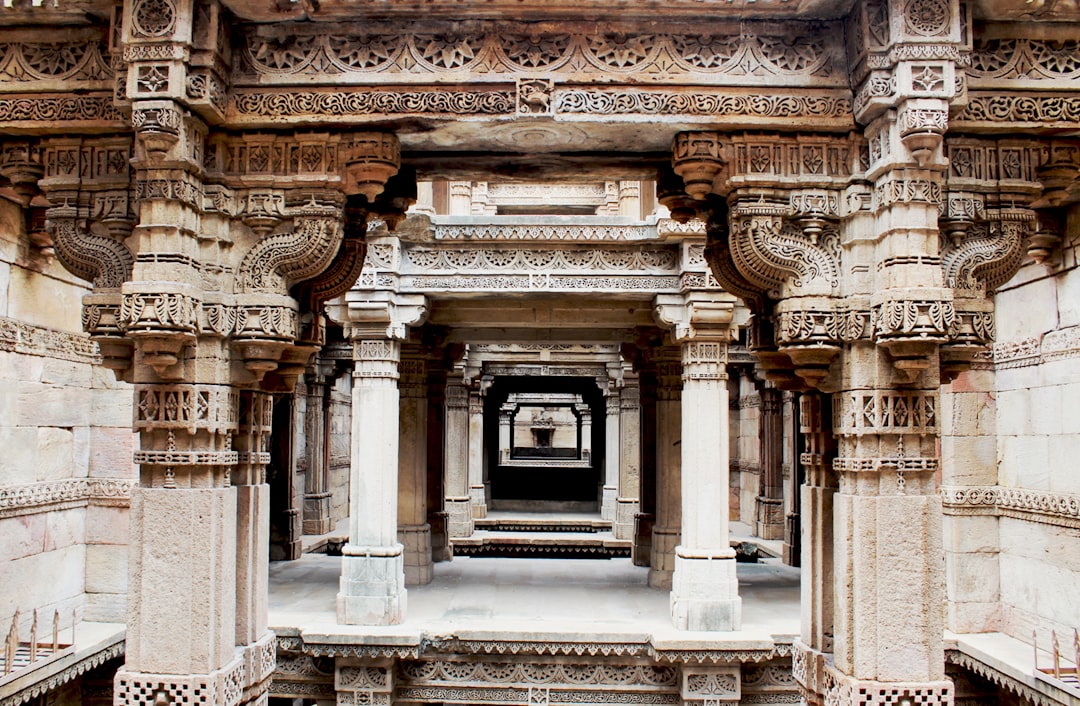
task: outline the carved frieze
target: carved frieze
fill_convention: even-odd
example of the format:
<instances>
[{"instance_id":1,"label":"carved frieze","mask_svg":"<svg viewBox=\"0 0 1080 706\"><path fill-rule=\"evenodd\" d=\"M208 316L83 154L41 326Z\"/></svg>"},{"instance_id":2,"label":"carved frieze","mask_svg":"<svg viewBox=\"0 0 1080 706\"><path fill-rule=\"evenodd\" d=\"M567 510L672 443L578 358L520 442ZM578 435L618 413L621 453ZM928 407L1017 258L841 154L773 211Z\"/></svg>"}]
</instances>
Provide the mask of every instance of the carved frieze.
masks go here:
<instances>
[{"instance_id":1,"label":"carved frieze","mask_svg":"<svg viewBox=\"0 0 1080 706\"><path fill-rule=\"evenodd\" d=\"M601 74L627 74L642 82L684 76L712 82L746 83L764 76L799 78L816 84L833 83L843 78L837 32L824 31L820 24L794 23L780 25L749 22L717 25L702 33L701 28L677 25L668 31L629 34L600 26L573 24L550 24L540 31L534 26L516 23L471 23L429 29L412 26L368 23L360 33L348 26L332 32L299 32L287 36L254 26L243 31L241 81L268 83L314 78L342 83L409 83L460 76L489 81L510 77L576 79Z\"/></svg>"}]
</instances>

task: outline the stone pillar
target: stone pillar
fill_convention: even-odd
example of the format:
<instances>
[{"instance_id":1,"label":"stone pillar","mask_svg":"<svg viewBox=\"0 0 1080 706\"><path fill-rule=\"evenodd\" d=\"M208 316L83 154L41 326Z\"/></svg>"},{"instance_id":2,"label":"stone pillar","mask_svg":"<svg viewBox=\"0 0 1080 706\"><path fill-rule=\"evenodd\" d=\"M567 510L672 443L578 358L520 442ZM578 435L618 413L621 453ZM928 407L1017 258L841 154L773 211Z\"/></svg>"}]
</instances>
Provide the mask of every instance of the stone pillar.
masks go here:
<instances>
[{"instance_id":1,"label":"stone pillar","mask_svg":"<svg viewBox=\"0 0 1080 706\"><path fill-rule=\"evenodd\" d=\"M305 413L305 432L307 464L302 526L303 534L318 535L329 533L333 529L330 513L331 494L329 490L328 476L329 384L324 371L325 365L316 364L306 372L307 402Z\"/></svg>"},{"instance_id":2,"label":"stone pillar","mask_svg":"<svg viewBox=\"0 0 1080 706\"><path fill-rule=\"evenodd\" d=\"M484 468L484 440L483 436L484 416L484 399L479 389L469 389L468 394L468 472L469 492L474 520L487 517L486 484Z\"/></svg>"},{"instance_id":3,"label":"stone pillar","mask_svg":"<svg viewBox=\"0 0 1080 706\"><path fill-rule=\"evenodd\" d=\"M634 534L634 518L640 507L641 426L640 390L637 374L630 370L624 370L623 375L624 382L619 397L619 474L613 532L616 539L632 539Z\"/></svg>"},{"instance_id":4,"label":"stone pillar","mask_svg":"<svg viewBox=\"0 0 1080 706\"><path fill-rule=\"evenodd\" d=\"M652 546L648 583L655 588L670 589L675 563L675 548L680 540L682 504L681 500L682 482L681 478L682 390L682 366L678 347L667 346L660 349L655 356L657 371L656 432L656 497L655 520L652 529Z\"/></svg>"},{"instance_id":5,"label":"stone pillar","mask_svg":"<svg viewBox=\"0 0 1080 706\"><path fill-rule=\"evenodd\" d=\"M238 392L226 384L135 382L135 429L140 433L140 448L134 455L140 470L140 485L132 489L129 548L127 650L125 664L115 677L115 699L118 704L146 703L142 694L157 695L171 703L194 699L199 690L221 688L231 680L240 680L244 664L235 646L242 637L237 626L243 624L245 634L265 632L265 616L250 610L251 585L238 594L237 567L242 560L246 568L252 544L258 542L259 536L244 536L245 547L238 552L239 492L229 481L238 456L231 446L237 427ZM267 498L250 484L242 493L245 508L255 514L243 517L244 531L261 532L265 563ZM250 523L258 518L265 523L260 529ZM242 600L244 616L236 609Z\"/></svg>"},{"instance_id":6,"label":"stone pillar","mask_svg":"<svg viewBox=\"0 0 1080 706\"><path fill-rule=\"evenodd\" d=\"M801 585L802 620L800 641L809 649L800 654L809 654L801 669L815 686L824 680L824 654L833 650L834 577L833 566L833 501L837 486L832 467L835 450L831 429L830 397L817 392L804 392L800 398L799 423L805 442L805 450L800 455L799 463L803 466L806 481L801 490L802 552L801 563L803 574ZM815 691L810 689L810 700L814 700Z\"/></svg>"},{"instance_id":7,"label":"stone pillar","mask_svg":"<svg viewBox=\"0 0 1080 706\"><path fill-rule=\"evenodd\" d=\"M416 186L417 190L416 203L409 209L409 213L415 213L430 216L435 215L433 182L429 181L417 181Z\"/></svg>"},{"instance_id":8,"label":"stone pillar","mask_svg":"<svg viewBox=\"0 0 1080 706\"><path fill-rule=\"evenodd\" d=\"M431 557L433 562L443 562L452 560L452 549L448 530L449 517L445 507L445 433L446 429L445 414L445 398L447 371L438 357L432 356L428 361L427 392L428 396L427 419L427 461L426 468L427 520L431 530Z\"/></svg>"},{"instance_id":9,"label":"stone pillar","mask_svg":"<svg viewBox=\"0 0 1080 706\"><path fill-rule=\"evenodd\" d=\"M592 411L588 404L578 404L574 406L577 413L579 425L580 457L583 460L592 461Z\"/></svg>"},{"instance_id":10,"label":"stone pillar","mask_svg":"<svg viewBox=\"0 0 1080 706\"><path fill-rule=\"evenodd\" d=\"M605 446L604 479L601 495L601 518L614 524L616 517L616 504L619 493L620 460L621 454L620 417L621 406L620 402L621 396L618 389L610 388L606 397L605 416Z\"/></svg>"},{"instance_id":11,"label":"stone pillar","mask_svg":"<svg viewBox=\"0 0 1080 706\"><path fill-rule=\"evenodd\" d=\"M518 409L518 404L511 402L503 404L499 409L498 428L499 460L500 465L510 460L513 452L514 436L514 431L513 427L514 417Z\"/></svg>"},{"instance_id":12,"label":"stone pillar","mask_svg":"<svg viewBox=\"0 0 1080 706\"><path fill-rule=\"evenodd\" d=\"M689 340L682 344L683 385L682 396L682 537L676 550L671 600L672 619L676 628L690 630L738 630L741 623L741 599L738 594L735 555L730 546L728 509L729 415L726 365L727 357L727 338Z\"/></svg>"},{"instance_id":13,"label":"stone pillar","mask_svg":"<svg viewBox=\"0 0 1080 706\"><path fill-rule=\"evenodd\" d=\"M756 535L762 539L771 540L783 539L784 534L783 483L782 465L783 453L783 430L781 408L781 391L769 386L761 391L760 424L760 492L756 499L755 520Z\"/></svg>"},{"instance_id":14,"label":"stone pillar","mask_svg":"<svg viewBox=\"0 0 1080 706\"><path fill-rule=\"evenodd\" d=\"M471 215L472 211L472 182L451 181L448 186L449 190L449 215L456 216Z\"/></svg>"},{"instance_id":15,"label":"stone pillar","mask_svg":"<svg viewBox=\"0 0 1080 706\"><path fill-rule=\"evenodd\" d=\"M427 443L428 431L427 362L424 354L417 345L403 344L400 366L399 395L398 493L398 540L404 547L405 582L407 586L424 585L431 582L433 574L431 540L431 528L427 520Z\"/></svg>"},{"instance_id":16,"label":"stone pillar","mask_svg":"<svg viewBox=\"0 0 1080 706\"><path fill-rule=\"evenodd\" d=\"M655 520L657 483L656 475L656 445L658 436L656 422L657 400L657 378L654 361L640 354L634 364L638 371L640 407L640 452L641 466L639 484L640 508L634 519L634 544L632 550L632 560L635 566L651 567L652 541L652 531Z\"/></svg>"},{"instance_id":17,"label":"stone pillar","mask_svg":"<svg viewBox=\"0 0 1080 706\"><path fill-rule=\"evenodd\" d=\"M472 536L474 529L472 503L469 492L469 391L462 377L460 368L455 368L454 374L447 379L446 394L444 466L445 470L445 501L448 514L448 530L450 538L466 538Z\"/></svg>"},{"instance_id":18,"label":"stone pillar","mask_svg":"<svg viewBox=\"0 0 1080 706\"><path fill-rule=\"evenodd\" d=\"M640 196L641 182L637 181L621 181L619 184L619 204L618 213L620 216L632 218L638 220L641 218L641 205Z\"/></svg>"},{"instance_id":19,"label":"stone pillar","mask_svg":"<svg viewBox=\"0 0 1080 706\"><path fill-rule=\"evenodd\" d=\"M354 359L351 443L352 447L349 540L343 550L341 583L337 601L337 621L346 624L397 624L403 619L406 607L406 597L403 549L397 538L398 522L399 370L400 342L384 338L354 338Z\"/></svg>"},{"instance_id":20,"label":"stone pillar","mask_svg":"<svg viewBox=\"0 0 1080 706\"><path fill-rule=\"evenodd\" d=\"M239 394L238 432L234 438L234 447L238 453L237 466L230 476L237 493L236 570L236 643L248 674L257 677L249 681L249 687L264 692L269 683L260 683L270 676L276 648L275 636L268 630L268 582L270 507L270 489L266 479L266 469L270 461L269 446L273 420L273 396L268 393L243 389Z\"/></svg>"}]
</instances>

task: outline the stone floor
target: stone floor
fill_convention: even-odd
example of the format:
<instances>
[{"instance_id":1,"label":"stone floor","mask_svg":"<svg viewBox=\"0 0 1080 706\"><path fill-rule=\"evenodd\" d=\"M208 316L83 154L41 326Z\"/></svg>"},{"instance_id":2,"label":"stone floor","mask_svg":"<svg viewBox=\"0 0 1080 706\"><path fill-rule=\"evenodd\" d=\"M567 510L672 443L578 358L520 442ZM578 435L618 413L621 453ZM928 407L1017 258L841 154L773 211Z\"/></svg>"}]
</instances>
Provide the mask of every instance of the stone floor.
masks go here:
<instances>
[{"instance_id":1,"label":"stone floor","mask_svg":"<svg viewBox=\"0 0 1080 706\"><path fill-rule=\"evenodd\" d=\"M309 553L296 561L270 564L270 626L294 631L343 634L359 630L367 634L389 636L498 633L506 640L517 634L534 640L539 632L552 640L605 634L628 640L723 643L772 642L775 637L797 635L800 626L799 570L771 560L761 564L739 564L740 593L743 597L743 628L735 633L687 633L674 630L669 619L669 592L648 587L646 569L633 566L629 559L524 559L457 557L452 562L436 564L434 581L426 586L408 588L407 618L400 626L357 628L336 625L335 604L341 558Z\"/></svg>"}]
</instances>

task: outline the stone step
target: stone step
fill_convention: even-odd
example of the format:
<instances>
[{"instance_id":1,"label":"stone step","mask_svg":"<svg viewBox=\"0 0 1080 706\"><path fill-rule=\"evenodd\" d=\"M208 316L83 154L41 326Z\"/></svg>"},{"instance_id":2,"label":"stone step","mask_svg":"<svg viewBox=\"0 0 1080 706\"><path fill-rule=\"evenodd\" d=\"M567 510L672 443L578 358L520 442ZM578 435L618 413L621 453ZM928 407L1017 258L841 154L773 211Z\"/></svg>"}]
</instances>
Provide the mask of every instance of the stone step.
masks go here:
<instances>
[{"instance_id":1,"label":"stone step","mask_svg":"<svg viewBox=\"0 0 1080 706\"><path fill-rule=\"evenodd\" d=\"M474 520L475 529L480 530L503 532L534 532L557 533L589 533L610 532L612 528L612 522L606 520L587 518L578 519L514 517L489 517Z\"/></svg>"},{"instance_id":2,"label":"stone step","mask_svg":"<svg viewBox=\"0 0 1080 706\"><path fill-rule=\"evenodd\" d=\"M633 541L616 539L609 532L591 531L561 531L553 532L519 530L506 531L479 530L470 537L451 540L454 556L499 557L517 557L600 558L629 557Z\"/></svg>"}]
</instances>

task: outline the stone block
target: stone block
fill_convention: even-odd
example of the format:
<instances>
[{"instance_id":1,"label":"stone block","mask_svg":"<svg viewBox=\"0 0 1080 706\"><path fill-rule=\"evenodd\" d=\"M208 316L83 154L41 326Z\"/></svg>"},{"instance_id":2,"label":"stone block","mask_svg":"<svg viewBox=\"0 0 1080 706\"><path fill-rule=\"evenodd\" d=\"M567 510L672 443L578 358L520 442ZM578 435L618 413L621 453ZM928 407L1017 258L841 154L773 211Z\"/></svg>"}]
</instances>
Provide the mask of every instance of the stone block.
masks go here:
<instances>
[{"instance_id":1,"label":"stone block","mask_svg":"<svg viewBox=\"0 0 1080 706\"><path fill-rule=\"evenodd\" d=\"M87 292L86 288L65 283L51 277L46 277L34 272L15 267L11 271L9 295L9 316L40 326L45 326L70 332L78 332L82 331L81 320L81 304L83 295Z\"/></svg>"},{"instance_id":2,"label":"stone block","mask_svg":"<svg viewBox=\"0 0 1080 706\"><path fill-rule=\"evenodd\" d=\"M38 553L43 552L47 514L33 514L4 518L0 518L0 537L4 537L0 544L0 566L8 562Z\"/></svg>"},{"instance_id":3,"label":"stone block","mask_svg":"<svg viewBox=\"0 0 1080 706\"><path fill-rule=\"evenodd\" d=\"M947 605L946 627L950 630L957 633L970 633L993 632L1001 630L1001 602L995 601L986 603L962 601L949 601Z\"/></svg>"},{"instance_id":4,"label":"stone block","mask_svg":"<svg viewBox=\"0 0 1080 706\"><path fill-rule=\"evenodd\" d=\"M985 553L964 553L946 552L946 569L947 591L950 597L959 600L981 602L994 602L1000 598L1000 587L998 565L998 555Z\"/></svg>"},{"instance_id":5,"label":"stone block","mask_svg":"<svg viewBox=\"0 0 1080 706\"><path fill-rule=\"evenodd\" d=\"M50 426L42 426L37 429L37 454L36 459L38 480L54 480L73 477L74 465L74 434L70 429Z\"/></svg>"},{"instance_id":6,"label":"stone block","mask_svg":"<svg viewBox=\"0 0 1080 706\"><path fill-rule=\"evenodd\" d=\"M138 435L132 432L129 427L114 427L104 428L95 426L90 428L90 442L89 475L95 477L128 479L137 477L137 469L131 460L138 443Z\"/></svg>"},{"instance_id":7,"label":"stone block","mask_svg":"<svg viewBox=\"0 0 1080 706\"><path fill-rule=\"evenodd\" d=\"M1003 436L998 439L999 459L999 472L1000 484L1004 486L1047 490L1049 486L1049 442L1046 436Z\"/></svg>"},{"instance_id":8,"label":"stone block","mask_svg":"<svg viewBox=\"0 0 1080 706\"><path fill-rule=\"evenodd\" d=\"M37 355L30 355L23 353L14 353L14 364L18 379L20 383L41 382L41 379L45 363L45 358Z\"/></svg>"},{"instance_id":9,"label":"stone block","mask_svg":"<svg viewBox=\"0 0 1080 706\"><path fill-rule=\"evenodd\" d=\"M1056 298L1056 284L1053 279L1043 279L1038 281L1030 282L1021 287L1001 293L995 298L996 310L997 340L1005 341L1035 336L1055 328L1057 324L1057 312L1054 306L1032 306L1032 301L1051 302Z\"/></svg>"},{"instance_id":10,"label":"stone block","mask_svg":"<svg viewBox=\"0 0 1080 706\"><path fill-rule=\"evenodd\" d=\"M44 540L44 551L51 551L86 543L86 507L80 507L59 511L52 511L47 514L46 529Z\"/></svg>"},{"instance_id":11,"label":"stone block","mask_svg":"<svg viewBox=\"0 0 1080 706\"><path fill-rule=\"evenodd\" d=\"M0 592L0 615L10 616L19 608L25 613L35 607L51 612L51 606L64 606L73 602L80 604L84 590L85 560L85 546L73 545L56 551L38 553L12 561L4 567L4 590Z\"/></svg>"},{"instance_id":12,"label":"stone block","mask_svg":"<svg viewBox=\"0 0 1080 706\"><path fill-rule=\"evenodd\" d=\"M30 382L20 385L18 396L18 409L17 424L25 426L46 426L67 427L84 426L90 424L89 389L84 389Z\"/></svg>"},{"instance_id":13,"label":"stone block","mask_svg":"<svg viewBox=\"0 0 1080 706\"><path fill-rule=\"evenodd\" d=\"M1059 274L1055 279L1058 288L1057 293L1058 320L1061 327L1080 325L1080 270L1075 269Z\"/></svg>"},{"instance_id":14,"label":"stone block","mask_svg":"<svg viewBox=\"0 0 1080 706\"><path fill-rule=\"evenodd\" d=\"M84 620L98 622L121 623L126 622L126 614L127 598L126 593L101 593L87 592L86 597Z\"/></svg>"},{"instance_id":15,"label":"stone block","mask_svg":"<svg viewBox=\"0 0 1080 706\"><path fill-rule=\"evenodd\" d=\"M109 427L120 427L130 429L133 416L133 392L129 389L95 388L90 392L90 399L93 421L96 426Z\"/></svg>"},{"instance_id":16,"label":"stone block","mask_svg":"<svg viewBox=\"0 0 1080 706\"><path fill-rule=\"evenodd\" d=\"M1037 434L1054 435L1060 434L1062 429L1062 418L1064 411L1062 389L1057 386L1044 386L1031 389L1029 405L1032 431Z\"/></svg>"},{"instance_id":17,"label":"stone block","mask_svg":"<svg viewBox=\"0 0 1080 706\"><path fill-rule=\"evenodd\" d=\"M132 495L132 532L128 568L128 595L134 619L129 622L127 665L149 672L180 674L206 674L229 661L233 656L236 615L236 518L237 498L235 488L191 489L138 488Z\"/></svg>"},{"instance_id":18,"label":"stone block","mask_svg":"<svg viewBox=\"0 0 1080 706\"><path fill-rule=\"evenodd\" d=\"M969 516L948 516L943 518L943 546L946 551L962 553L981 553L996 554L1000 549L999 532L998 528L999 518L992 515L971 515Z\"/></svg>"},{"instance_id":19,"label":"stone block","mask_svg":"<svg viewBox=\"0 0 1080 706\"><path fill-rule=\"evenodd\" d=\"M86 540L88 544L122 545L126 546L129 540L129 510L125 507L121 507L91 504L86 509Z\"/></svg>"},{"instance_id":20,"label":"stone block","mask_svg":"<svg viewBox=\"0 0 1080 706\"><path fill-rule=\"evenodd\" d=\"M126 594L128 586L128 574L127 570L128 560L128 548L124 545L111 545L94 544L86 546L86 590L90 592L103 593Z\"/></svg>"},{"instance_id":21,"label":"stone block","mask_svg":"<svg viewBox=\"0 0 1080 706\"><path fill-rule=\"evenodd\" d=\"M1080 470L1076 464L1080 456L1080 432L1057 436L1049 440L1049 460L1053 467L1049 475L1049 487L1052 492L1059 493L1067 493L1080 495Z\"/></svg>"},{"instance_id":22,"label":"stone block","mask_svg":"<svg viewBox=\"0 0 1080 706\"><path fill-rule=\"evenodd\" d=\"M40 381L45 384L81 387L90 388L92 374L92 365L83 363L48 357L42 359Z\"/></svg>"},{"instance_id":23,"label":"stone block","mask_svg":"<svg viewBox=\"0 0 1080 706\"><path fill-rule=\"evenodd\" d=\"M947 485L993 485L997 483L998 477L997 459L998 451L997 439L992 436L961 437L943 436L941 440L942 474L942 484Z\"/></svg>"},{"instance_id":24,"label":"stone block","mask_svg":"<svg viewBox=\"0 0 1080 706\"><path fill-rule=\"evenodd\" d=\"M1029 388L1014 390L1002 390L997 393L997 425L999 429L1006 430L1010 434L1020 435L1034 433L1040 433L1032 426L1031 393Z\"/></svg>"},{"instance_id":25,"label":"stone block","mask_svg":"<svg viewBox=\"0 0 1080 706\"><path fill-rule=\"evenodd\" d=\"M38 445L38 430L33 427L22 427L0 426L0 449L4 449L0 459L0 477L5 485L19 485L38 481L37 457ZM11 418L0 418L0 424Z\"/></svg>"}]
</instances>

